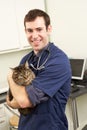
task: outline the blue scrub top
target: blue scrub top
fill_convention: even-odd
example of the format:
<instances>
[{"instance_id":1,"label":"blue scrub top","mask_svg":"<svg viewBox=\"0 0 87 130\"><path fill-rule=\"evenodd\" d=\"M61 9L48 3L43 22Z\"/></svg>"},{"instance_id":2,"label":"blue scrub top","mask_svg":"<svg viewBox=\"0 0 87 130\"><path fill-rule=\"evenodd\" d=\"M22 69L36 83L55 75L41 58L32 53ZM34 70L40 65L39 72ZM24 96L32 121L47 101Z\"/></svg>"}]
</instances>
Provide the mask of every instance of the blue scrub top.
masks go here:
<instances>
[{"instance_id":1,"label":"blue scrub top","mask_svg":"<svg viewBox=\"0 0 87 130\"><path fill-rule=\"evenodd\" d=\"M33 51L28 54L21 60L21 64L23 64L27 59L31 68L34 72L36 76L36 78L32 81L32 85L37 88L43 91L49 98L47 101L40 102L40 104L37 104L33 111L29 114L26 116L21 115L20 117L19 126L18 130L68 130L68 124L67 119L65 113L65 109L68 98L70 93L71 75L71 69L70 64L68 58L64 52L53 44L54 43L49 43L48 47L45 48L40 54L37 58L41 56L39 64L38 61L34 61L34 55ZM34 66L33 68L31 65L32 63ZM28 89L27 87L27 91L28 93ZM31 86L26 86L29 87ZM29 93L28 94L29 96Z\"/></svg>"}]
</instances>

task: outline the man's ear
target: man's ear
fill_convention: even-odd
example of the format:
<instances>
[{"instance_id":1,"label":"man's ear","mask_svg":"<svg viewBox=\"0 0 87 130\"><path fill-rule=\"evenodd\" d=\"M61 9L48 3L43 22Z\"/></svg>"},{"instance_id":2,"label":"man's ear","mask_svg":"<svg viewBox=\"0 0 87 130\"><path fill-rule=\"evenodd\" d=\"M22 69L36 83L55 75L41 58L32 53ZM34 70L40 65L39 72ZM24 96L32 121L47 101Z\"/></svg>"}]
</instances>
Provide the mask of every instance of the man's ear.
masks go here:
<instances>
[{"instance_id":1,"label":"man's ear","mask_svg":"<svg viewBox=\"0 0 87 130\"><path fill-rule=\"evenodd\" d=\"M48 29L49 34L52 30L52 27L53 26L49 25L47 31Z\"/></svg>"}]
</instances>

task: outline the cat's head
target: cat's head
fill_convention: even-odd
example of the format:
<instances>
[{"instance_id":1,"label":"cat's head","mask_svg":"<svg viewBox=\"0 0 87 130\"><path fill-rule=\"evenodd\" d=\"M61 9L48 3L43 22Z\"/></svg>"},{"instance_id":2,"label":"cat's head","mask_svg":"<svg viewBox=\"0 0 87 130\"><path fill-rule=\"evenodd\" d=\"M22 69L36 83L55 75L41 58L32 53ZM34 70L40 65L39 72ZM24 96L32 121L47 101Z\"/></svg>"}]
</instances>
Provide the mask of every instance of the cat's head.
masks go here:
<instances>
[{"instance_id":1,"label":"cat's head","mask_svg":"<svg viewBox=\"0 0 87 130\"><path fill-rule=\"evenodd\" d=\"M10 68L13 70L13 74L12 77L15 82L16 83L20 85L22 85L26 86L30 84L35 77L35 75L33 71L29 68L28 62L24 63L26 64L22 64L13 68Z\"/></svg>"}]
</instances>

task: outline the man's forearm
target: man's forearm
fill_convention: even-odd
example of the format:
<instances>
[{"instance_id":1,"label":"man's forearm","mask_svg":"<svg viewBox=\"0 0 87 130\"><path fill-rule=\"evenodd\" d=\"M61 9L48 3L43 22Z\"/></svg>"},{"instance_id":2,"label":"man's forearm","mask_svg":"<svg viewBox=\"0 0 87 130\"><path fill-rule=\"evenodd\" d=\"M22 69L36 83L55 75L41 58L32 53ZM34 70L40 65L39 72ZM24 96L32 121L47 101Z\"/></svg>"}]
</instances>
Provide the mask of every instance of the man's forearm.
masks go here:
<instances>
[{"instance_id":1,"label":"man's forearm","mask_svg":"<svg viewBox=\"0 0 87 130\"><path fill-rule=\"evenodd\" d=\"M20 108L19 104L17 102L14 98L10 101L9 99L9 95L7 95L6 100L8 105L14 109L16 109Z\"/></svg>"}]
</instances>

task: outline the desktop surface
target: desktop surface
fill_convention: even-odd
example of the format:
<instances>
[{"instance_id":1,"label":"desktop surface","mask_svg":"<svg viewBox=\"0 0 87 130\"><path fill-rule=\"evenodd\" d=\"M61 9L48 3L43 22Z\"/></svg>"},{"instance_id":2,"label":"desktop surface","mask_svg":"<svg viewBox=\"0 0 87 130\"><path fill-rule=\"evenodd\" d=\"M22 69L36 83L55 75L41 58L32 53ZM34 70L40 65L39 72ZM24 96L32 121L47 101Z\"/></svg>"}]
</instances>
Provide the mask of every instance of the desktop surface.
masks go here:
<instances>
[{"instance_id":1,"label":"desktop surface","mask_svg":"<svg viewBox=\"0 0 87 130\"><path fill-rule=\"evenodd\" d=\"M73 90L72 90L70 94L70 98L75 98L87 93L87 86L83 86L85 87L79 87L75 88L78 90L74 90L76 89L71 87L71 89L75 89Z\"/></svg>"},{"instance_id":2,"label":"desktop surface","mask_svg":"<svg viewBox=\"0 0 87 130\"><path fill-rule=\"evenodd\" d=\"M73 93L79 91L79 87L76 87L76 84L75 86L71 86L71 93Z\"/></svg>"},{"instance_id":3,"label":"desktop surface","mask_svg":"<svg viewBox=\"0 0 87 130\"><path fill-rule=\"evenodd\" d=\"M78 91L79 91L80 88L85 88L86 87L87 89L87 80L86 82L83 80L72 80L71 83L71 93Z\"/></svg>"}]
</instances>

